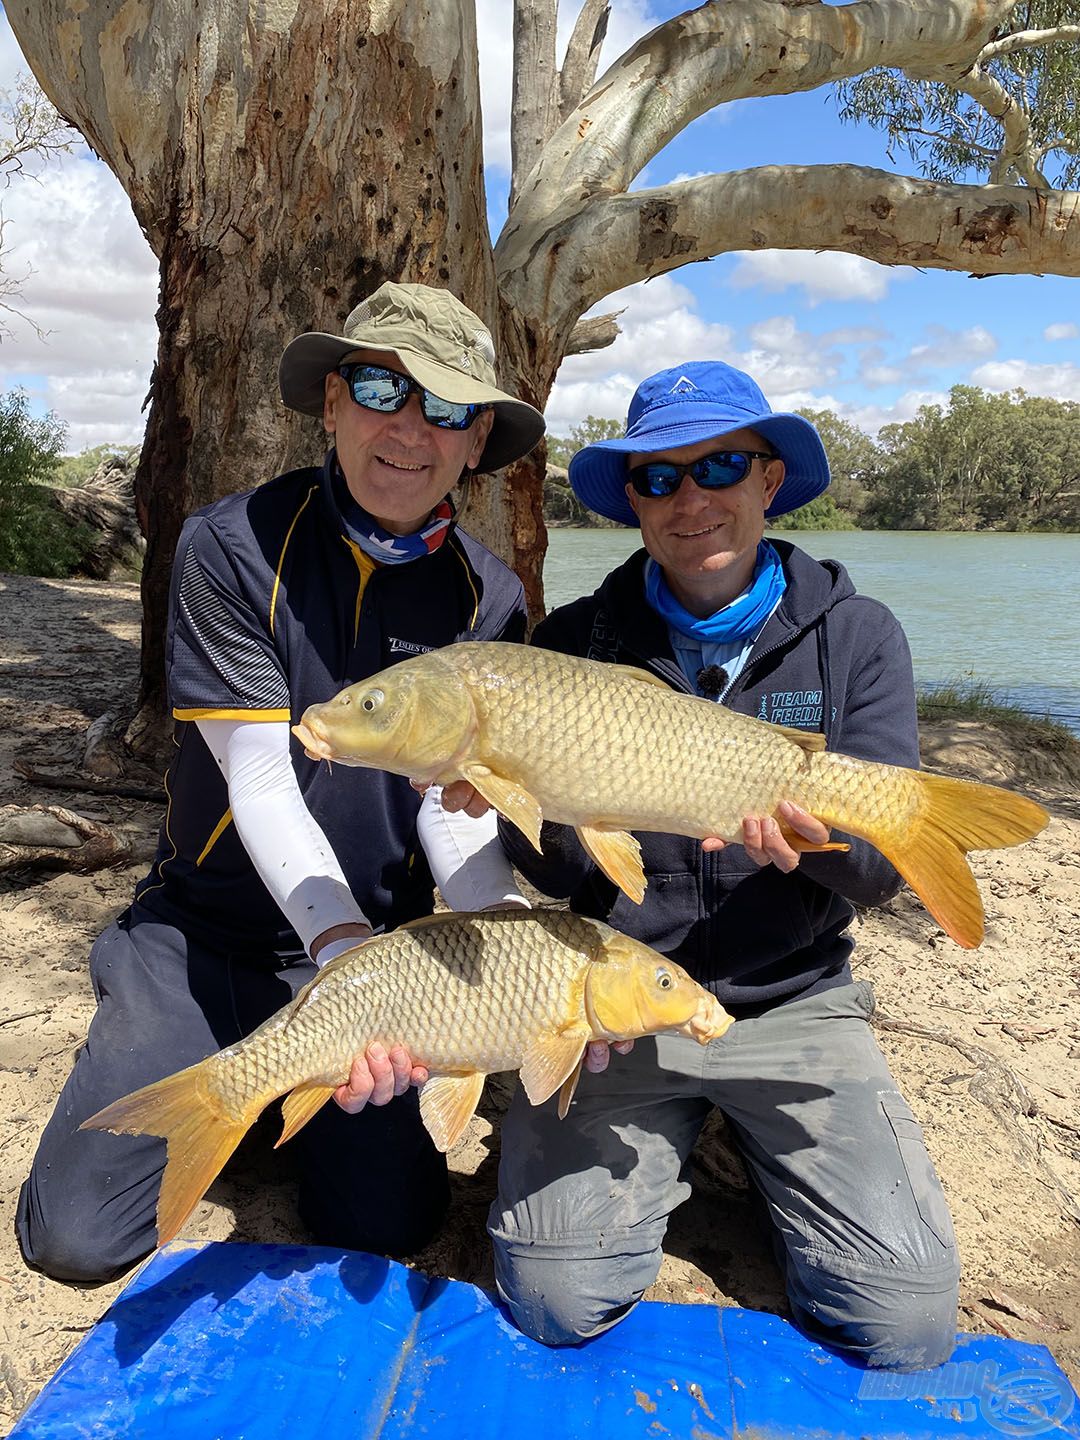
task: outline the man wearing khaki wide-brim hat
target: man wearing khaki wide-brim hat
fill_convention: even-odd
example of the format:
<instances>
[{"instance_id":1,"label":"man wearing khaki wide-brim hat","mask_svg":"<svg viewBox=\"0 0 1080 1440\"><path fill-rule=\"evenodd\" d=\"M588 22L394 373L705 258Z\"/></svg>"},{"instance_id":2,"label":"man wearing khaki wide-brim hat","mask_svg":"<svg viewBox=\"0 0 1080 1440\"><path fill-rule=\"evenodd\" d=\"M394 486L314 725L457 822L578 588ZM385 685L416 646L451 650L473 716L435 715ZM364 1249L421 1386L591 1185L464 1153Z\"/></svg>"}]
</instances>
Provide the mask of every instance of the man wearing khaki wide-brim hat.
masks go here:
<instances>
[{"instance_id":1,"label":"man wearing khaki wide-brim hat","mask_svg":"<svg viewBox=\"0 0 1080 1440\"><path fill-rule=\"evenodd\" d=\"M435 790L422 797L403 779L371 770L319 767L289 734L306 707L406 656L465 639L522 639L526 622L522 584L504 564L456 525L449 494L465 474L501 467L530 450L544 432L541 414L497 387L492 337L478 318L450 293L420 285L386 283L352 310L338 334L309 331L288 343L279 366L283 403L322 420L331 443L322 465L295 470L197 512L184 526L175 561L167 662L177 746L166 782L170 801L156 858L125 913L98 938L90 960L99 1007L21 1194L16 1226L26 1260L59 1279L92 1282L114 1276L153 1249L164 1149L160 1139L79 1130L82 1121L116 1099L242 1038L296 994L327 960L371 935L433 911L433 866L445 899L454 908L523 902L494 837L494 819L446 814ZM420 1122L414 1084L425 1076L401 1047L372 1047L337 1094L288 1145L300 1178L300 1214L317 1242L403 1256L422 1248L437 1230L449 1201L445 1162Z\"/></svg>"}]
</instances>

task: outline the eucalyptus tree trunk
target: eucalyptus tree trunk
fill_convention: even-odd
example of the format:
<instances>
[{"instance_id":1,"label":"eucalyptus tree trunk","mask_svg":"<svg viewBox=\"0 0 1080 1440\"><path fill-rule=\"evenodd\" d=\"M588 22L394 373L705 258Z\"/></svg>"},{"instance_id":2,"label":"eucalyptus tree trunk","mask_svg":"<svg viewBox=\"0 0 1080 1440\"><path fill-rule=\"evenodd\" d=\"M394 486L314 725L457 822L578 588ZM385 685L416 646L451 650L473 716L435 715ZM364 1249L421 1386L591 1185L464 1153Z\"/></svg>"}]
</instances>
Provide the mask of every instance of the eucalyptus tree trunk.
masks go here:
<instances>
[{"instance_id":1,"label":"eucalyptus tree trunk","mask_svg":"<svg viewBox=\"0 0 1080 1440\"><path fill-rule=\"evenodd\" d=\"M447 285L492 323L498 312L485 206L475 26L471 7L454 0L302 0L267 5L228 0L196 6L176 1L120 5L104 0L16 0L6 12L44 90L119 177L161 266L158 351L151 384L148 430L135 484L146 539L141 686L134 742L164 714L164 640L171 561L183 519L194 509L323 454L322 426L282 407L276 369L284 343L304 329L337 330L352 305L388 278Z\"/></svg>"}]
</instances>

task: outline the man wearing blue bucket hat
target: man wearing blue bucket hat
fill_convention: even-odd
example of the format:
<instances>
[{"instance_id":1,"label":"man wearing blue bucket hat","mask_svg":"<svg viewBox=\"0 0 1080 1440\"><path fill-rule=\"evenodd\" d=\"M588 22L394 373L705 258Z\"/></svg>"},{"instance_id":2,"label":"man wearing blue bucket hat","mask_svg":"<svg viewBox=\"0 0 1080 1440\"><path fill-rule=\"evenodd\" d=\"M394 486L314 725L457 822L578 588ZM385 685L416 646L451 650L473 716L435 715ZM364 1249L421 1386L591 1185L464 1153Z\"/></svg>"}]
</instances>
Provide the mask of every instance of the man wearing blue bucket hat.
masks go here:
<instances>
[{"instance_id":1,"label":"man wearing blue bucket hat","mask_svg":"<svg viewBox=\"0 0 1080 1440\"><path fill-rule=\"evenodd\" d=\"M914 1370L943 1362L954 1347L959 1265L950 1214L919 1129L870 1031L872 988L851 978L853 906L881 904L899 889L898 875L875 849L856 840L848 853L799 854L787 844L774 816L746 816L741 846L660 834L639 834L648 885L643 905L634 905L597 869L569 827L544 824L541 855L502 821L499 836L518 868L540 890L669 954L718 997L741 1022L707 1049L674 1034L640 1042L609 1062L606 1046L591 1046L590 1075L561 1123L554 1104L533 1108L518 1095L504 1121L498 1195L489 1216L499 1288L521 1329L545 1343L575 1343L616 1324L657 1277L669 1216L691 1191L683 1176L708 1112L718 1106L768 1212L794 1320L810 1334L874 1365ZM646 668L673 686L769 721L825 732L829 749L917 768L919 754L910 653L899 623L881 604L857 594L843 567L764 536L765 522L815 499L830 483L827 457L815 427L799 415L774 413L751 377L721 362L690 362L647 378L631 401L625 437L588 445L570 462L570 485L587 507L623 524L640 526L644 548L608 576L594 594L554 611L537 629L533 643L553 650ZM825 826L792 804L778 812L787 826L818 844L829 838Z\"/></svg>"}]
</instances>

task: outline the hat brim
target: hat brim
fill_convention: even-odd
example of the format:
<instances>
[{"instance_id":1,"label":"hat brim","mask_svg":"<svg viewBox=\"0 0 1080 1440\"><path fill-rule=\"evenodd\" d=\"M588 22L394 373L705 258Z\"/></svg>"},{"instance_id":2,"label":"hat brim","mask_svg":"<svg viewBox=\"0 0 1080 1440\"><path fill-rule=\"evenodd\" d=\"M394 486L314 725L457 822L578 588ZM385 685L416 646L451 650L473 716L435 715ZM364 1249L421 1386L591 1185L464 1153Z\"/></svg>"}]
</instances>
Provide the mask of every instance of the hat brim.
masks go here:
<instances>
[{"instance_id":1,"label":"hat brim","mask_svg":"<svg viewBox=\"0 0 1080 1440\"><path fill-rule=\"evenodd\" d=\"M665 426L652 428L646 434L596 442L578 451L569 463L569 481L576 496L588 509L629 527L638 527L638 519L626 495L628 454L637 453L653 454L695 444L744 429L753 429L770 443L785 463L785 478L764 517L770 519L796 510L825 491L831 481L826 451L814 426L800 415L774 412L757 418L746 417L728 425L702 420L700 404L665 406Z\"/></svg>"},{"instance_id":2,"label":"hat brim","mask_svg":"<svg viewBox=\"0 0 1080 1440\"><path fill-rule=\"evenodd\" d=\"M369 353L383 355L428 390L449 402L489 405L494 413L494 423L476 469L487 472L496 470L529 453L544 435L545 423L542 413L527 403L406 347L358 346L356 340L320 332L307 332L295 338L283 351L279 367L279 383L283 402L291 409L320 418L323 414L326 377L359 348Z\"/></svg>"}]
</instances>

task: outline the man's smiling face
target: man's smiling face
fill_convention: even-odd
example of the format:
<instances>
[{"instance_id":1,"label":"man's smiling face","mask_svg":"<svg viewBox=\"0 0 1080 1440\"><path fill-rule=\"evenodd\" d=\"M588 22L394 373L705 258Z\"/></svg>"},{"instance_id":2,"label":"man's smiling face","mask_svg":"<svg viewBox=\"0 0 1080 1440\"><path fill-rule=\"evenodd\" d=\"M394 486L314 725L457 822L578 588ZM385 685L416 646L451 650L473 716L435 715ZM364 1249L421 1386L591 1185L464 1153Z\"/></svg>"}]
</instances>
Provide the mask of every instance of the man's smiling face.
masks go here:
<instances>
[{"instance_id":1,"label":"man's smiling face","mask_svg":"<svg viewBox=\"0 0 1080 1440\"><path fill-rule=\"evenodd\" d=\"M711 614L738 596L752 580L757 547L764 533L764 516L783 480L784 463L777 459L766 462L755 460L743 481L724 489L705 490L685 476L675 493L666 497L640 497L628 483L627 497L639 520L644 546L663 570L670 589L686 609L699 616ZM721 450L770 450L769 444L753 429L741 429L685 447L628 456L628 468L659 460L684 465Z\"/></svg>"},{"instance_id":2,"label":"man's smiling face","mask_svg":"<svg viewBox=\"0 0 1080 1440\"><path fill-rule=\"evenodd\" d=\"M326 377L323 425L334 438L339 462L352 497L387 530L398 534L413 533L422 527L433 510L458 481L464 469L478 462L493 421L492 411L481 412L469 429L460 431L435 427L423 418L419 398L414 392L397 414L380 414L355 403L345 381L335 372ZM394 359L383 352L358 350L347 359L401 368Z\"/></svg>"}]
</instances>

